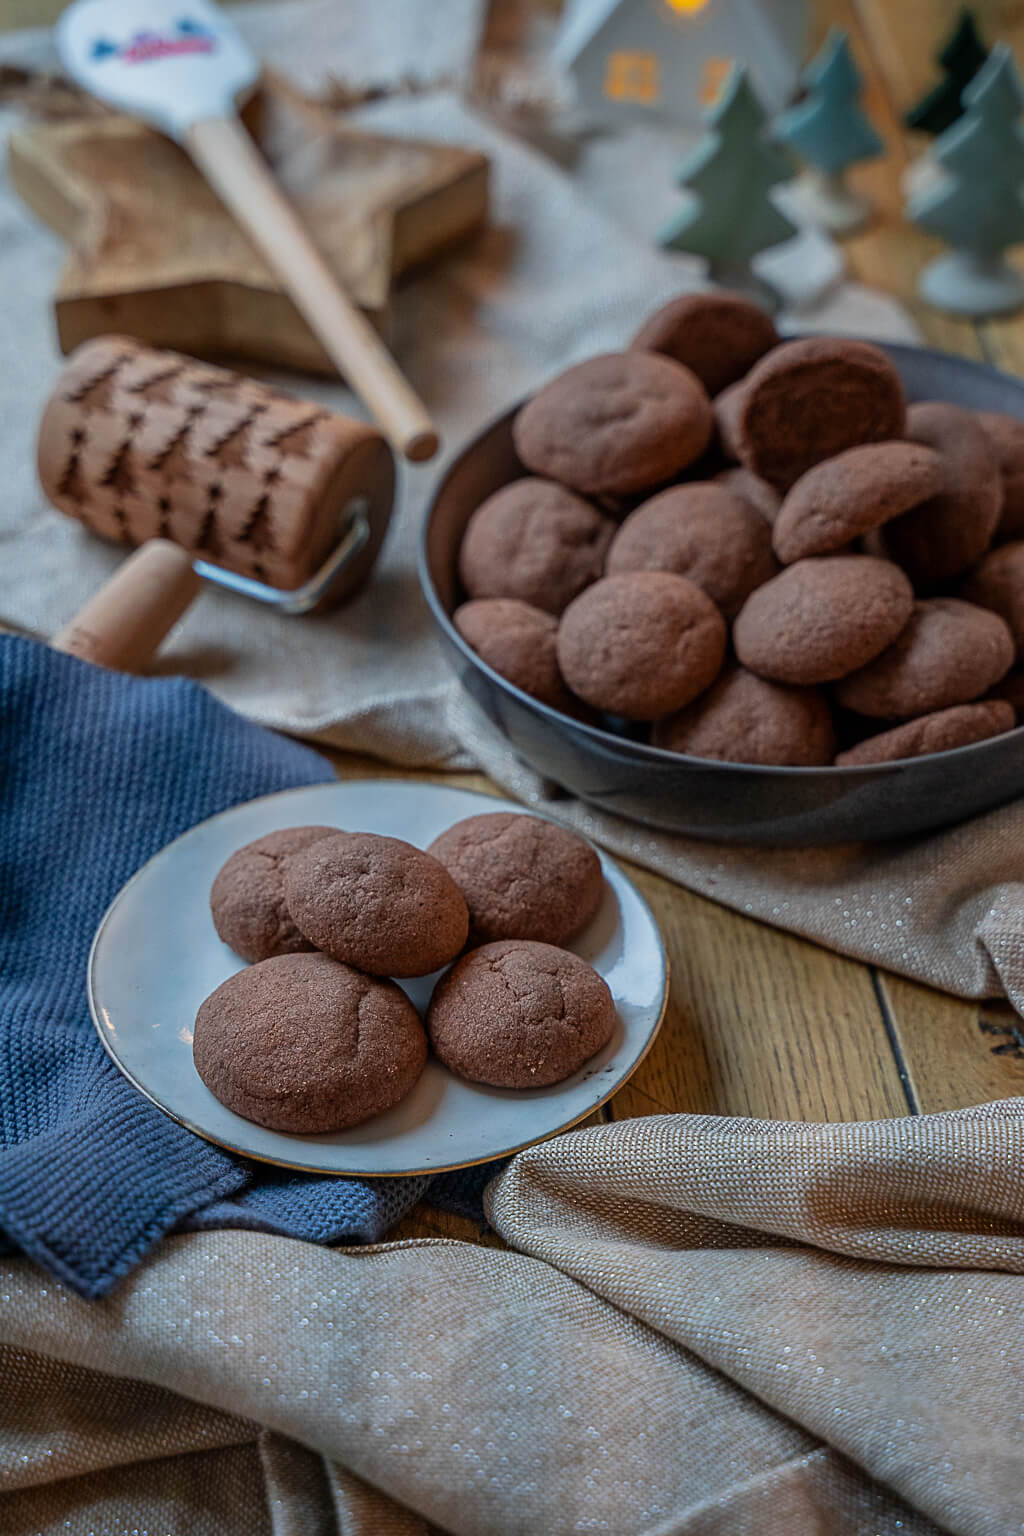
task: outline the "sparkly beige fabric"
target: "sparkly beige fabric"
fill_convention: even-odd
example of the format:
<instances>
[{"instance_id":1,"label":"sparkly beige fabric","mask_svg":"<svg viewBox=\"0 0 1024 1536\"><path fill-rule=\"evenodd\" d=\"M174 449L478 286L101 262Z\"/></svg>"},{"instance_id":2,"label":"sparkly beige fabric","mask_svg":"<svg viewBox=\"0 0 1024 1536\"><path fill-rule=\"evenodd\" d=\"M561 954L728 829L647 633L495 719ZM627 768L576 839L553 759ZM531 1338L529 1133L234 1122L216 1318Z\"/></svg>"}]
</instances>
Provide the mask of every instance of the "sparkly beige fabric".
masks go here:
<instances>
[{"instance_id":1,"label":"sparkly beige fabric","mask_svg":"<svg viewBox=\"0 0 1024 1536\"><path fill-rule=\"evenodd\" d=\"M675 1116L629 1121L563 1136L519 1155L489 1189L489 1214L509 1251L439 1241L336 1252L251 1232L212 1233L169 1240L112 1299L88 1304L18 1260L0 1267L0 1527L5 1536L138 1532L220 1536L427 1536L432 1529L478 1536L560 1536L596 1530L626 1536L1004 1536L1024 1528L1024 1387L1019 1336L1024 1315L1024 1099L951 1114L854 1125L811 1125Z\"/></svg>"}]
</instances>

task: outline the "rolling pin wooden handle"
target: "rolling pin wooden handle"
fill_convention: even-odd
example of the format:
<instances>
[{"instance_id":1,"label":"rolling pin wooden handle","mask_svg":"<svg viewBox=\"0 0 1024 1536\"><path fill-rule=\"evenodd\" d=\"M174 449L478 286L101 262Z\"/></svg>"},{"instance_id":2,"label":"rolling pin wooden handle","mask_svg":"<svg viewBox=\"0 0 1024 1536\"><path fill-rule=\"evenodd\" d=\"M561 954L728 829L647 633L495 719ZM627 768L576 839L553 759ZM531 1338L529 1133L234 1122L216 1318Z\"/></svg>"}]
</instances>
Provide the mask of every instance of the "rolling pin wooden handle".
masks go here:
<instances>
[{"instance_id":1,"label":"rolling pin wooden handle","mask_svg":"<svg viewBox=\"0 0 1024 1536\"><path fill-rule=\"evenodd\" d=\"M343 292L238 118L225 117L200 120L186 130L183 141L195 163L267 260L341 372L397 450L412 461L431 458L438 448L438 435L428 412L363 314Z\"/></svg>"},{"instance_id":2,"label":"rolling pin wooden handle","mask_svg":"<svg viewBox=\"0 0 1024 1536\"><path fill-rule=\"evenodd\" d=\"M74 618L50 641L53 648L115 670L135 673L144 669L171 628L188 608L202 585L187 552L167 539L151 539L138 548Z\"/></svg>"}]
</instances>

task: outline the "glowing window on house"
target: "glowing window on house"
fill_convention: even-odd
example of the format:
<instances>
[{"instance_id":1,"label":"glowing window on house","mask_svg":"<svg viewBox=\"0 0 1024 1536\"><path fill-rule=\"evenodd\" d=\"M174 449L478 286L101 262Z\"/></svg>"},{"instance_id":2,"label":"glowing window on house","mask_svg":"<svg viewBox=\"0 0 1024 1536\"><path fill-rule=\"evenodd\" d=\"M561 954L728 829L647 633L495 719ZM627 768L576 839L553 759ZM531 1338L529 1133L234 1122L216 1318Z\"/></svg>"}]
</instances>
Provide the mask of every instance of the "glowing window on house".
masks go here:
<instances>
[{"instance_id":1,"label":"glowing window on house","mask_svg":"<svg viewBox=\"0 0 1024 1536\"><path fill-rule=\"evenodd\" d=\"M659 61L655 54L647 52L616 51L608 56L604 86L604 93L611 100L652 104L658 101L661 91Z\"/></svg>"},{"instance_id":2,"label":"glowing window on house","mask_svg":"<svg viewBox=\"0 0 1024 1536\"><path fill-rule=\"evenodd\" d=\"M709 56L702 65L699 88L699 101L704 106L710 106L716 101L733 65L732 58Z\"/></svg>"},{"instance_id":3,"label":"glowing window on house","mask_svg":"<svg viewBox=\"0 0 1024 1536\"><path fill-rule=\"evenodd\" d=\"M693 14L705 8L710 0L666 0L669 9L678 14Z\"/></svg>"}]
</instances>

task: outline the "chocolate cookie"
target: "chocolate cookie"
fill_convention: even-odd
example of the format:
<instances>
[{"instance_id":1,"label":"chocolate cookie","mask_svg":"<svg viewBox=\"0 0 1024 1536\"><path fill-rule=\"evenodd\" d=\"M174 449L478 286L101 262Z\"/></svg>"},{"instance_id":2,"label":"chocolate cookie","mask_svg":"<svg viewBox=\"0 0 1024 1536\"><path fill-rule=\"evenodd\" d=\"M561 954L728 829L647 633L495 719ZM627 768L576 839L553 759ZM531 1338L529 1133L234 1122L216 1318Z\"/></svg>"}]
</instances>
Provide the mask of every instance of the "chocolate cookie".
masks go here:
<instances>
[{"instance_id":1,"label":"chocolate cookie","mask_svg":"<svg viewBox=\"0 0 1024 1536\"><path fill-rule=\"evenodd\" d=\"M403 840L363 832L339 833L315 843L287 860L284 880L286 901L300 931L326 953L372 975L406 977L428 974L451 961L465 945L469 921L466 903L457 885L444 867L426 853Z\"/></svg>"},{"instance_id":2,"label":"chocolate cookie","mask_svg":"<svg viewBox=\"0 0 1024 1536\"><path fill-rule=\"evenodd\" d=\"M407 1095L420 1076L427 1057L427 1039L413 1004L395 983L371 978L322 954L294 954L269 959L232 975L203 1002L195 1019L193 1049L196 1068L206 1086L229 1109L251 1121L274 1130L300 1134L317 1134L341 1130L389 1109Z\"/></svg>"},{"instance_id":3,"label":"chocolate cookie","mask_svg":"<svg viewBox=\"0 0 1024 1536\"><path fill-rule=\"evenodd\" d=\"M459 552L459 575L470 598L515 598L556 615L580 592L602 574L604 558L616 526L583 499L551 481L527 477L505 486L486 499L470 518Z\"/></svg>"},{"instance_id":4,"label":"chocolate cookie","mask_svg":"<svg viewBox=\"0 0 1024 1536\"><path fill-rule=\"evenodd\" d=\"M1001 514L995 537L1001 540L1018 539L1024 532L1024 421L1002 413L978 411L973 414L982 427L998 464L1003 488L1003 502Z\"/></svg>"},{"instance_id":5,"label":"chocolate cookie","mask_svg":"<svg viewBox=\"0 0 1024 1536\"><path fill-rule=\"evenodd\" d=\"M744 466L783 492L813 465L857 445L902 437L905 411L901 380L882 351L867 343L845 339L809 338L780 344L760 360L743 381L716 401L716 417L723 440Z\"/></svg>"},{"instance_id":6,"label":"chocolate cookie","mask_svg":"<svg viewBox=\"0 0 1024 1536\"><path fill-rule=\"evenodd\" d=\"M560 673L556 653L557 620L550 614L516 599L479 599L462 604L454 613L453 622L459 633L487 665L521 690L553 708L567 714L579 714L579 705L568 690Z\"/></svg>"},{"instance_id":7,"label":"chocolate cookie","mask_svg":"<svg viewBox=\"0 0 1024 1536\"><path fill-rule=\"evenodd\" d=\"M994 454L983 429L971 411L941 401L912 404L907 413L906 438L940 453L944 483L938 493L886 525L880 537L886 553L904 568L919 593L931 593L970 568L987 551L999 522L1002 500L1002 482Z\"/></svg>"},{"instance_id":8,"label":"chocolate cookie","mask_svg":"<svg viewBox=\"0 0 1024 1536\"><path fill-rule=\"evenodd\" d=\"M1009 703L1014 710L1017 722L1020 723L1024 714L1024 670L1016 669L1009 673L986 694L986 699L1004 700Z\"/></svg>"},{"instance_id":9,"label":"chocolate cookie","mask_svg":"<svg viewBox=\"0 0 1024 1536\"><path fill-rule=\"evenodd\" d=\"M746 374L755 362L780 340L773 322L765 311L737 293L711 293L685 294L667 303L647 320L630 343L630 348L663 354L688 367L701 381L709 395L715 395Z\"/></svg>"},{"instance_id":10,"label":"chocolate cookie","mask_svg":"<svg viewBox=\"0 0 1024 1536\"><path fill-rule=\"evenodd\" d=\"M720 484L742 499L759 513L770 526L774 524L782 504L782 499L777 491L765 481L742 467L734 467L722 471L714 477L715 483Z\"/></svg>"},{"instance_id":11,"label":"chocolate cookie","mask_svg":"<svg viewBox=\"0 0 1024 1536\"><path fill-rule=\"evenodd\" d=\"M437 983L425 1019L432 1046L442 1062L460 1077L502 1088L546 1087L569 1077L609 1041L616 1025L615 1007L606 983L590 965L571 952L544 943L510 940L483 945L467 954Z\"/></svg>"},{"instance_id":12,"label":"chocolate cookie","mask_svg":"<svg viewBox=\"0 0 1024 1536\"><path fill-rule=\"evenodd\" d=\"M777 573L778 565L772 552L771 528L747 502L720 485L699 482L669 488L646 502L626 519L611 543L605 568L610 576L638 570L672 571L691 580L711 598L727 618L734 616L750 593Z\"/></svg>"},{"instance_id":13,"label":"chocolate cookie","mask_svg":"<svg viewBox=\"0 0 1024 1536\"><path fill-rule=\"evenodd\" d=\"M1004 545L990 552L971 574L963 586L961 595L968 601L990 610L1003 618L1009 626L1016 647L1018 658L1024 656L1024 539Z\"/></svg>"},{"instance_id":14,"label":"chocolate cookie","mask_svg":"<svg viewBox=\"0 0 1024 1536\"><path fill-rule=\"evenodd\" d=\"M639 571L604 578L577 597L563 614L556 639L559 667L570 688L595 708L633 720L652 720L683 707L711 684L721 668L726 646L726 627L721 614L704 592L688 579L661 571Z\"/></svg>"},{"instance_id":15,"label":"chocolate cookie","mask_svg":"<svg viewBox=\"0 0 1024 1536\"><path fill-rule=\"evenodd\" d=\"M765 680L741 667L732 667L702 696L680 713L655 723L651 737L652 745L691 756L739 763L797 766L825 766L832 762L836 744L830 709L825 695L817 689L788 686Z\"/></svg>"},{"instance_id":16,"label":"chocolate cookie","mask_svg":"<svg viewBox=\"0 0 1024 1536\"><path fill-rule=\"evenodd\" d=\"M889 719L907 719L977 700L1011 668L1014 658L1014 642L1007 624L997 615L973 604L949 597L916 602L910 620L894 642L870 663L837 683L836 697L841 706L863 715Z\"/></svg>"},{"instance_id":17,"label":"chocolate cookie","mask_svg":"<svg viewBox=\"0 0 1024 1536\"><path fill-rule=\"evenodd\" d=\"M226 862L214 880L210 895L211 914L218 936L246 961L257 962L274 956L311 950L315 947L297 930L287 906L283 888L283 866L286 858L324 837L334 835L338 828L307 826L274 831L238 849Z\"/></svg>"},{"instance_id":18,"label":"chocolate cookie","mask_svg":"<svg viewBox=\"0 0 1024 1536\"><path fill-rule=\"evenodd\" d=\"M520 461L535 474L550 478L584 494L622 496L663 484L701 456L711 438L712 416L709 399L698 379L687 369L663 356L636 351L599 356L574 366L543 388L518 412L512 433Z\"/></svg>"},{"instance_id":19,"label":"chocolate cookie","mask_svg":"<svg viewBox=\"0 0 1024 1536\"><path fill-rule=\"evenodd\" d=\"M604 883L599 857L588 843L572 831L535 816L499 812L476 815L454 825L432 842L426 851L446 867L466 899L470 917L469 945L473 946L502 939L534 940L561 946L585 928L602 902Z\"/></svg>"},{"instance_id":20,"label":"chocolate cookie","mask_svg":"<svg viewBox=\"0 0 1024 1536\"><path fill-rule=\"evenodd\" d=\"M732 638L739 661L756 674L780 682L809 685L834 681L863 666L891 644L912 615L913 591L904 573L893 564L864 555L839 555L799 560L751 595L736 620Z\"/></svg>"},{"instance_id":21,"label":"chocolate cookie","mask_svg":"<svg viewBox=\"0 0 1024 1536\"><path fill-rule=\"evenodd\" d=\"M1005 701L988 701L957 706L912 720L883 733L868 738L835 757L835 767L853 767L927 755L946 751L999 735L1013 728L1015 719L1013 707Z\"/></svg>"},{"instance_id":22,"label":"chocolate cookie","mask_svg":"<svg viewBox=\"0 0 1024 1536\"><path fill-rule=\"evenodd\" d=\"M887 442L857 446L824 461L806 472L788 492L774 525L773 544L778 558L787 565L806 556L833 552L938 493L943 481L943 460L932 449L908 442Z\"/></svg>"}]
</instances>

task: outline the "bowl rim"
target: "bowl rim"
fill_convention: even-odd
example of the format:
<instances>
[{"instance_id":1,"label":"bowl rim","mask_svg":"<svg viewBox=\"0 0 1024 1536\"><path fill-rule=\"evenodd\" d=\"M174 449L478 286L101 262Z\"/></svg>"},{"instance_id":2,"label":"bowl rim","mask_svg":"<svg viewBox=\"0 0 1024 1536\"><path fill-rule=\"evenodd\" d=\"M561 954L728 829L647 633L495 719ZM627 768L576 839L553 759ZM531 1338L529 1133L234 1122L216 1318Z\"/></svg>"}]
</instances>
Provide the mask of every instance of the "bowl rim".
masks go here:
<instances>
[{"instance_id":1,"label":"bowl rim","mask_svg":"<svg viewBox=\"0 0 1024 1536\"><path fill-rule=\"evenodd\" d=\"M912 763L959 760L1024 732L1024 722L994 736L941 751L867 764L783 765L745 763L690 755L618 735L559 711L516 686L484 661L462 637L445 608L431 575L428 546L436 509L449 484L468 457L478 449L482 439L509 422L532 395L526 395L485 423L449 462L432 495L420 529L417 552L417 570L422 591L435 622L463 657L477 670L520 705L562 730L569 726L594 742L663 766L686 764L705 769L726 770L741 776L781 776L809 779L826 773L833 784L839 774L857 779L904 773ZM933 356L973 374L1005 377L1024 390L1024 381L982 362L932 348L857 336L849 339L863 340L898 360L908 354L918 359ZM813 336L833 333L804 332L782 337L782 342ZM981 698L967 703L986 702Z\"/></svg>"}]
</instances>

